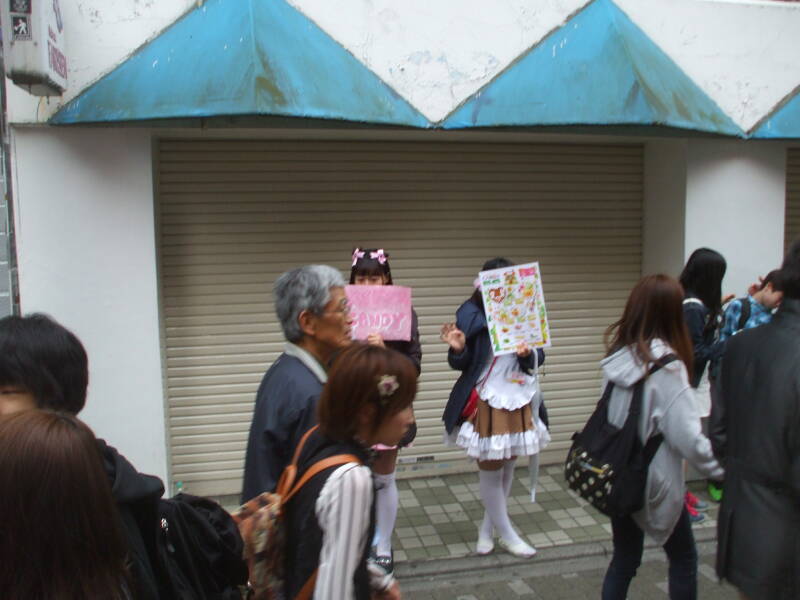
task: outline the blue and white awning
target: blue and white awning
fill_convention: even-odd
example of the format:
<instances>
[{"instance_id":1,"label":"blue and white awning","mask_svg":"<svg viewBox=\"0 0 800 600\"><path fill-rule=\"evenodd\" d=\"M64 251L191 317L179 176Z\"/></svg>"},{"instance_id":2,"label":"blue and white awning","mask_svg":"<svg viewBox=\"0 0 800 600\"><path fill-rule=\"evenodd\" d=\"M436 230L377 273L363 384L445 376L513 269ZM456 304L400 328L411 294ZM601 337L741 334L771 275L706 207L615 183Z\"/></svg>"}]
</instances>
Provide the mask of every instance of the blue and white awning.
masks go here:
<instances>
[{"instance_id":1,"label":"blue and white awning","mask_svg":"<svg viewBox=\"0 0 800 600\"><path fill-rule=\"evenodd\" d=\"M638 128L665 127L742 138L800 138L800 96L796 91L750 131L745 131L671 58L611 0L592 0L516 59L442 118L427 117L365 64L287 0L205 0L68 103L50 119L50 124L114 123L220 117L283 117L405 127L442 129L633 126Z\"/></svg>"}]
</instances>

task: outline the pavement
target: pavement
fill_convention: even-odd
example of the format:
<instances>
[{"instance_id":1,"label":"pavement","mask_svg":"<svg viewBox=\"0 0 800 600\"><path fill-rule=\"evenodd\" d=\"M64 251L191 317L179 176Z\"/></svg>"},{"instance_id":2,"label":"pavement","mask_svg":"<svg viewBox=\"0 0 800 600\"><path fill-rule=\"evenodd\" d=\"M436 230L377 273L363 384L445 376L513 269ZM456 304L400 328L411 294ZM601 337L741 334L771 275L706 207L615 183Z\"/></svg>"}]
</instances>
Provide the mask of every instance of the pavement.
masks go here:
<instances>
[{"instance_id":1,"label":"pavement","mask_svg":"<svg viewBox=\"0 0 800 600\"><path fill-rule=\"evenodd\" d=\"M534 559L518 559L497 548L491 555L479 556L474 552L478 526L483 516L483 509L479 499L477 472L398 481L400 506L393 542L396 568L404 599L432 599L479 600L501 598L528 598L567 599L598 598L612 549L609 519L565 487L561 465L542 468L538 482L536 503L530 503L527 468L517 468L509 500L509 512L518 532L539 551ZM705 521L693 526L699 554L699 599L738 599L732 587L718 584L713 568L716 545L716 518L718 507L710 502ZM667 569L663 551L647 542L643 563L630 590L629 598L667 598ZM700 483L689 485L701 499L709 501Z\"/></svg>"},{"instance_id":2,"label":"pavement","mask_svg":"<svg viewBox=\"0 0 800 600\"><path fill-rule=\"evenodd\" d=\"M531 598L558 600L599 599L603 577L613 550L609 519L567 488L560 464L541 468L535 503L530 502L528 471L526 467L517 468L509 499L509 513L519 533L538 550L533 559L516 558L497 548L489 556L474 553L478 527L483 517L483 509L480 501L477 469L470 473L415 478L398 481L400 505L393 540L396 573L400 582L404 600L481 600ZM731 586L718 584L713 568L716 549L717 506L710 502L701 483L689 483L689 488L710 505L704 522L692 525L699 553L698 597L702 600L739 599ZM667 599L667 568L663 551L646 538L643 562L629 592L628 599ZM231 496L217 499L227 508L234 509L238 498Z\"/></svg>"}]
</instances>

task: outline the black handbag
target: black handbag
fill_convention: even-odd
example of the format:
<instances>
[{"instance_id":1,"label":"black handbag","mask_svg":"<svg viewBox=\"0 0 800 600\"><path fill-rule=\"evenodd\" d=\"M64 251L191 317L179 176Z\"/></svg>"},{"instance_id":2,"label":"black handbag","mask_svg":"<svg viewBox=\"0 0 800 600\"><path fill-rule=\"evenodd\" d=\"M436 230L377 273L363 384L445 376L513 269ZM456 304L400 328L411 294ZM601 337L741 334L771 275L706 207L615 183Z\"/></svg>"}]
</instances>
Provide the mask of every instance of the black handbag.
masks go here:
<instances>
[{"instance_id":1,"label":"black handbag","mask_svg":"<svg viewBox=\"0 0 800 600\"><path fill-rule=\"evenodd\" d=\"M634 386L632 399L625 422L619 429L608 422L608 406L614 383L609 381L599 402L582 431L575 433L572 437L573 442L565 461L564 476L569 487L606 516L625 516L640 510L644 505L645 489L649 465L663 440L662 434L653 435L643 446L637 434L644 384L647 377L665 365L677 359L677 355L669 354L660 359Z\"/></svg>"}]
</instances>

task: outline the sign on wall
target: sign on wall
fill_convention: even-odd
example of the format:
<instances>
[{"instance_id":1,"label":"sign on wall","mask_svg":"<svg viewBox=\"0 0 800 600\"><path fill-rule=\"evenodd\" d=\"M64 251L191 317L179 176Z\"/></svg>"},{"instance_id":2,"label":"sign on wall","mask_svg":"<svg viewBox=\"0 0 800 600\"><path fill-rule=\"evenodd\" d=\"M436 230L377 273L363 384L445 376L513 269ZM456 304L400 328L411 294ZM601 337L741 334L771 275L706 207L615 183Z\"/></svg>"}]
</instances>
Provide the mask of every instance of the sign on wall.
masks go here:
<instances>
[{"instance_id":1,"label":"sign on wall","mask_svg":"<svg viewBox=\"0 0 800 600\"><path fill-rule=\"evenodd\" d=\"M532 263L479 272L479 280L483 299L493 352L496 356L515 352L518 345L523 342L534 347L542 347L549 346L551 342L538 261Z\"/></svg>"},{"instance_id":2,"label":"sign on wall","mask_svg":"<svg viewBox=\"0 0 800 600\"><path fill-rule=\"evenodd\" d=\"M45 96L62 94L67 84L67 60L64 45L63 23L59 0L0 0L1 15L3 26L3 42L4 60L8 77L16 84L35 95Z\"/></svg>"},{"instance_id":3,"label":"sign on wall","mask_svg":"<svg viewBox=\"0 0 800 600\"><path fill-rule=\"evenodd\" d=\"M348 285L345 289L350 309L350 316L352 320L351 334L353 339L366 339L371 333L379 333L384 340L402 340L407 341L411 339L411 288L393 285L381 286L359 285Z\"/></svg>"}]
</instances>

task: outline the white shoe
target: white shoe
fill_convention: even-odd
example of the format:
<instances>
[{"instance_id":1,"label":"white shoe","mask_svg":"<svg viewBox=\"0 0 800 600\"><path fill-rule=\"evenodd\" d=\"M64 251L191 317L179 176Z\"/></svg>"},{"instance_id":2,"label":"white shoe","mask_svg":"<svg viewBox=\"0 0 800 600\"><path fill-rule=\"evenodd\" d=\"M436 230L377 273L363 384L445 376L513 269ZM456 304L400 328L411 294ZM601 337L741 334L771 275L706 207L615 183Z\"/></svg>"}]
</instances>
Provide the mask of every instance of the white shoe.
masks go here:
<instances>
[{"instance_id":1,"label":"white shoe","mask_svg":"<svg viewBox=\"0 0 800 600\"><path fill-rule=\"evenodd\" d=\"M494 549L494 542L493 538L483 538L479 537L476 547L476 551L478 555L485 555L491 553Z\"/></svg>"},{"instance_id":2,"label":"white shoe","mask_svg":"<svg viewBox=\"0 0 800 600\"><path fill-rule=\"evenodd\" d=\"M517 557L524 558L532 558L537 552L535 548L529 545L522 540L516 542L510 543L500 537L499 541L499 545L509 553Z\"/></svg>"}]
</instances>

